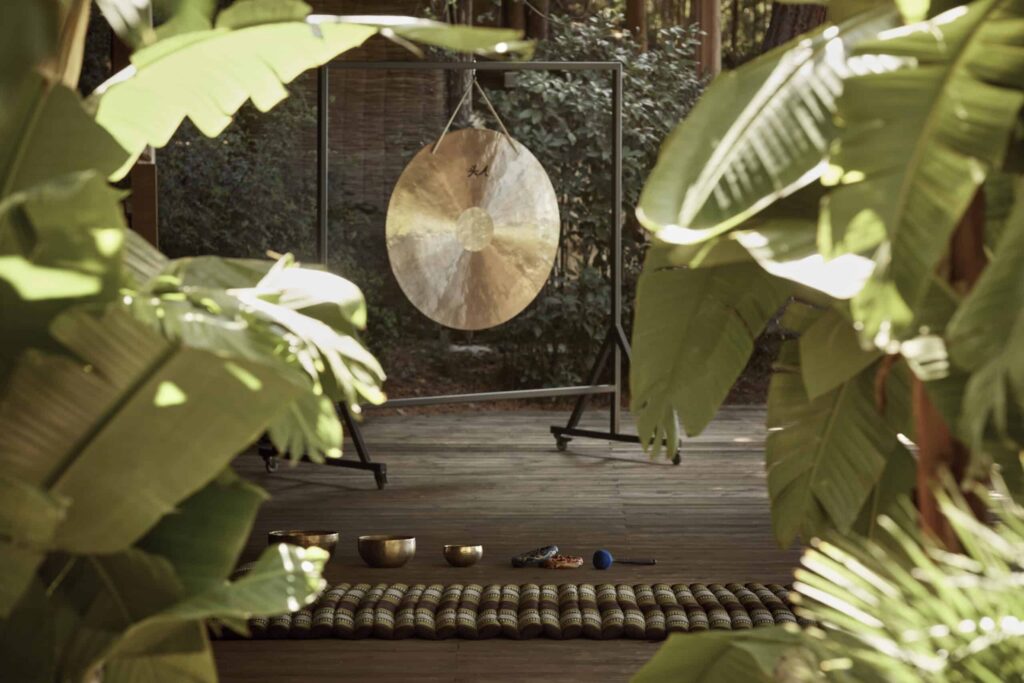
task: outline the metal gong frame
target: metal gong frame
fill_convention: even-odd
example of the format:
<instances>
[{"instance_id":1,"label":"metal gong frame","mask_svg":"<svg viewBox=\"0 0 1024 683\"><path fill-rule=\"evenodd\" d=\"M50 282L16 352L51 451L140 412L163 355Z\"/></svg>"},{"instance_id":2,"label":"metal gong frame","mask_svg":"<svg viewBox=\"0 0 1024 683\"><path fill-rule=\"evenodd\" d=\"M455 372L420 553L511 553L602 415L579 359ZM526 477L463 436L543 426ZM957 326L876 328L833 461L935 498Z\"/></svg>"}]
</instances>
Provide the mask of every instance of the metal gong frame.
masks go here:
<instances>
[{"instance_id":1,"label":"metal gong frame","mask_svg":"<svg viewBox=\"0 0 1024 683\"><path fill-rule=\"evenodd\" d=\"M389 399L382 407L394 408L501 400L518 400L551 397L577 396L577 400L565 426L550 426L559 452L575 437L639 444L638 436L621 432L622 361L631 357L630 345L622 324L622 115L623 65L619 62L577 62L379 61L373 62L336 60L318 68L317 221L316 248L319 261L326 264L328 252L328 170L329 90L328 75L330 69L363 70L529 71L599 71L611 74L611 84L612 190L609 211L610 286L609 325L586 385ZM324 464L373 471L378 488L383 488L387 480L386 464L373 462L359 426L344 404L337 406L339 414L358 454L359 460L329 459ZM578 426L590 395L611 395L608 430L583 429ZM276 452L268 448L260 451L269 470L276 469ZM601 383L610 368L611 382Z\"/></svg>"}]
</instances>

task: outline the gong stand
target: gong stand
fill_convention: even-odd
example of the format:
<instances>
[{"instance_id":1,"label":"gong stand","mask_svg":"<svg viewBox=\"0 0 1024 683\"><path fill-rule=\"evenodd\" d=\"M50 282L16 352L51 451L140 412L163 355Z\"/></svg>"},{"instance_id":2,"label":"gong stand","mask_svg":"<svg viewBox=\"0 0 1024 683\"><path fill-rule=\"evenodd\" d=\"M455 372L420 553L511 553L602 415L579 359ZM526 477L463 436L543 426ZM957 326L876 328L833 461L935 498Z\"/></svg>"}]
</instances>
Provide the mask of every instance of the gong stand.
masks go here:
<instances>
[{"instance_id":1,"label":"gong stand","mask_svg":"<svg viewBox=\"0 0 1024 683\"><path fill-rule=\"evenodd\" d=\"M424 61L394 62L362 62L337 60L318 69L317 223L317 255L320 262L326 264L328 251L328 137L329 95L328 74L330 69L363 70L424 70L513 72L518 71L602 71L611 74L612 189L609 210L610 235L609 239L611 292L608 329L585 385L535 389L469 393L392 399L381 407L397 408L460 403L576 396L577 400L565 426L552 426L550 430L559 451L564 451L569 441L577 437L639 444L638 436L621 432L622 360L630 358L630 347L622 322L622 105L623 67L620 62L433 62ZM328 459L323 464L373 471L378 488L383 488L387 480L386 464L372 461L359 426L343 403L336 407L358 455L358 460ZM607 395L611 397L607 431L579 428L588 397L594 395ZM266 445L259 450L270 472L276 469L276 450ZM612 380L607 383L600 383L610 374Z\"/></svg>"}]
</instances>

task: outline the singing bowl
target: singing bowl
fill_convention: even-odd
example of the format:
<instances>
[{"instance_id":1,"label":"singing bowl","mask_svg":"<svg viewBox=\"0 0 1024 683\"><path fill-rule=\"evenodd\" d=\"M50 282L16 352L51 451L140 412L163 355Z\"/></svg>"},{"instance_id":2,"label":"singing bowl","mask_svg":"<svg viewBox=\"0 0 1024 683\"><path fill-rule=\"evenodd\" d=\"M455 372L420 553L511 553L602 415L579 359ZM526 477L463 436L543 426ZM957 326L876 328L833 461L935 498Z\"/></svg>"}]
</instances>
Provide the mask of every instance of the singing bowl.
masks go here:
<instances>
[{"instance_id":1,"label":"singing bowl","mask_svg":"<svg viewBox=\"0 0 1024 683\"><path fill-rule=\"evenodd\" d=\"M357 546L359 554L368 566L376 568L396 568L402 566L415 555L416 547L416 537L404 536L378 535L367 535L358 537Z\"/></svg>"},{"instance_id":2,"label":"singing bowl","mask_svg":"<svg viewBox=\"0 0 1024 683\"><path fill-rule=\"evenodd\" d=\"M268 544L285 543L306 548L317 547L327 551L329 555L333 555L339 539L339 532L327 530L273 530L268 533Z\"/></svg>"},{"instance_id":3,"label":"singing bowl","mask_svg":"<svg viewBox=\"0 0 1024 683\"><path fill-rule=\"evenodd\" d=\"M468 567L473 565L479 561L483 555L483 545L467 545L449 544L443 546L443 554L447 562L454 567Z\"/></svg>"}]
</instances>

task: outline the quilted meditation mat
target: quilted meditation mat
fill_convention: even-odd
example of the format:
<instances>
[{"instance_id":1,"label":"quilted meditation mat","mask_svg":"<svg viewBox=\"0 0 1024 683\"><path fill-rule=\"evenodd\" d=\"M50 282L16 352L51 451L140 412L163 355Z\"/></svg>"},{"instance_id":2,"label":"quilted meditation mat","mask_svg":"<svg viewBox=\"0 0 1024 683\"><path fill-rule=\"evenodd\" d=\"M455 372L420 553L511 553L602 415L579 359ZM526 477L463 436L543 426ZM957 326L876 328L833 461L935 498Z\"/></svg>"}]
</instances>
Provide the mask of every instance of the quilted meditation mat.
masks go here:
<instances>
[{"instance_id":1,"label":"quilted meditation mat","mask_svg":"<svg viewBox=\"0 0 1024 683\"><path fill-rule=\"evenodd\" d=\"M273 617L252 618L248 623L252 638L431 639L463 638L468 639L508 638L595 639L630 638L657 641L665 638L667 633L749 629L787 623L806 625L807 621L794 615L787 588L777 584L603 584L450 584L341 584L324 591L315 602L296 612Z\"/></svg>"}]
</instances>

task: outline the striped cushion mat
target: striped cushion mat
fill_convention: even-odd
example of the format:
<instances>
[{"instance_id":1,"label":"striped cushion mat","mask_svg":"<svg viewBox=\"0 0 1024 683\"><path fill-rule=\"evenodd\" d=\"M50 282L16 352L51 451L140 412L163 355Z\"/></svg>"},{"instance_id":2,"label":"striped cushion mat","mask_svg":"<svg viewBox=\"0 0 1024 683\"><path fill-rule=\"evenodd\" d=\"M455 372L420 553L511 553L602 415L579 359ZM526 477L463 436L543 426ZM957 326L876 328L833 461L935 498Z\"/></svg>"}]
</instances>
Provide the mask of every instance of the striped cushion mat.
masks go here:
<instances>
[{"instance_id":1,"label":"striped cushion mat","mask_svg":"<svg viewBox=\"0 0 1024 683\"><path fill-rule=\"evenodd\" d=\"M787 623L809 624L793 613L787 588L777 584L592 584L470 584L341 584L324 592L314 603L292 614L249 619L251 638L320 638L445 639L449 638L482 639L501 637L514 639L549 638L633 639L660 640L672 632L749 629Z\"/></svg>"}]
</instances>

